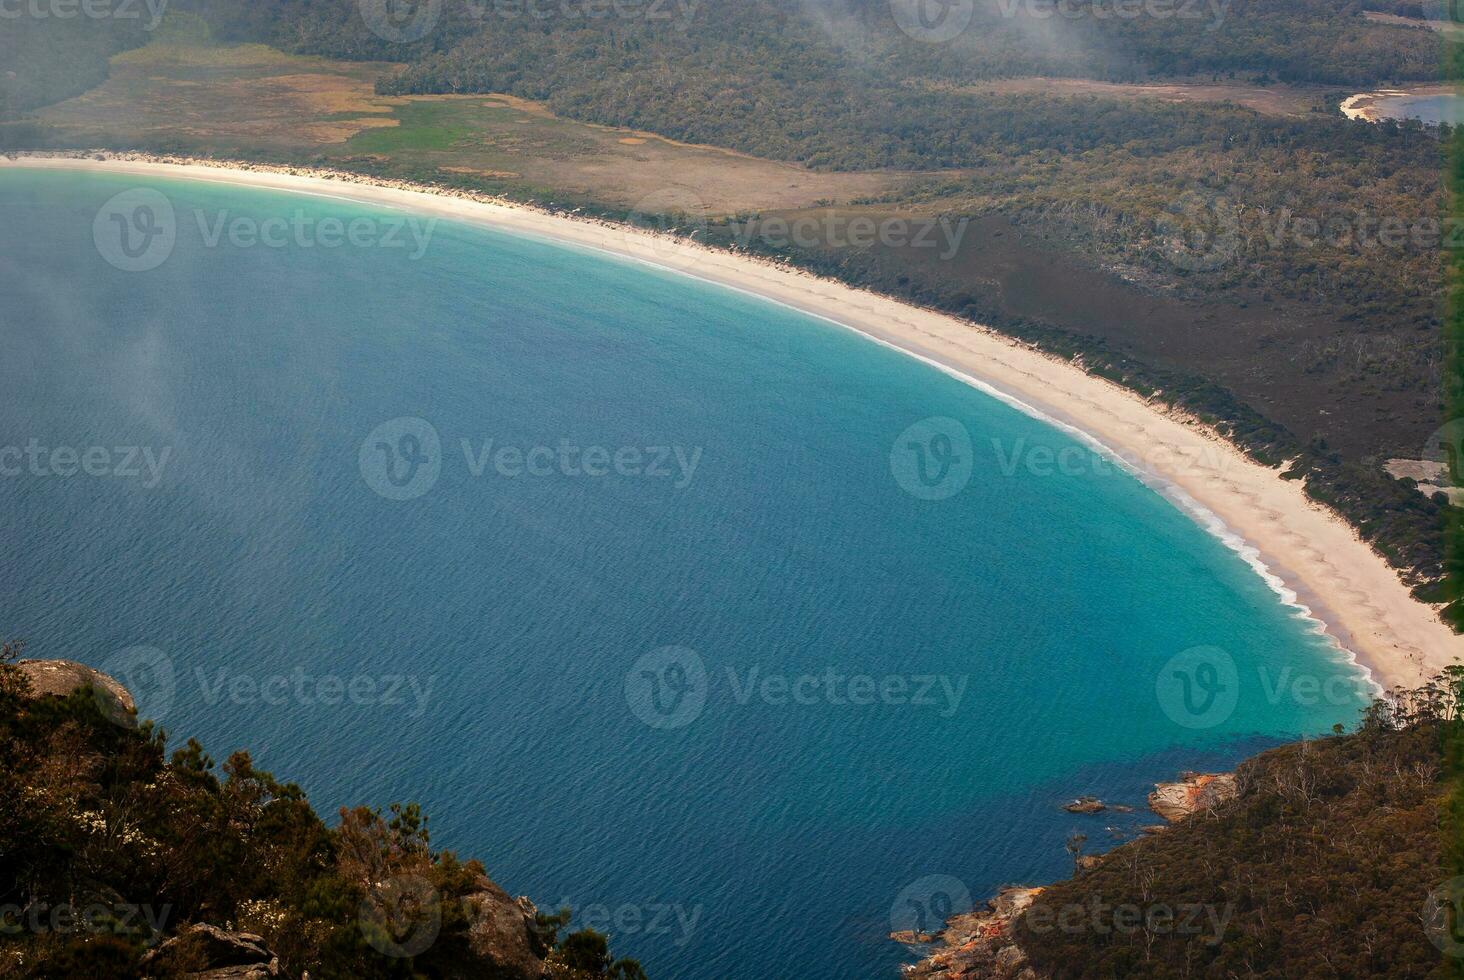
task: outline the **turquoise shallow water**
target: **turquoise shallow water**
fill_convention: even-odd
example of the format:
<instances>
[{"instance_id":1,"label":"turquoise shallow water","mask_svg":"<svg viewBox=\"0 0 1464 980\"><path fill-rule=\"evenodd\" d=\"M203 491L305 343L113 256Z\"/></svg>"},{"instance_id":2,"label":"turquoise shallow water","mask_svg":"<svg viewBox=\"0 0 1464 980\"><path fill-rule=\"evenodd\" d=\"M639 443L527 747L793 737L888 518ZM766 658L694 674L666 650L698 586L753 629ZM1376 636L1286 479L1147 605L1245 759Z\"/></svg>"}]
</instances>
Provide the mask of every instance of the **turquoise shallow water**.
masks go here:
<instances>
[{"instance_id":1,"label":"turquoise shallow water","mask_svg":"<svg viewBox=\"0 0 1464 980\"><path fill-rule=\"evenodd\" d=\"M685 277L466 225L437 224L419 260L412 248L209 240L219 218L363 219L381 235L393 213L337 201L186 182L148 181L175 214L164 235L134 197L106 205L135 179L0 171L0 522L0 633L29 639L31 655L69 657L121 672L175 737L198 736L217 758L247 745L263 766L306 787L319 808L417 798L432 816L435 842L479 857L510 892L617 917L612 942L659 977L889 977L908 955L886 939L895 910L924 905L953 879L978 899L1003 882L1062 876L1066 832L1151 822L1143 814L1092 821L1056 807L1081 792L1139 804L1150 783L1185 768L1224 764L1269 741L1355 718L1353 689L1332 686L1318 699L1289 682L1350 676L1348 666L1234 554L1147 487L1103 465L1070 438L928 367L831 325ZM561 441L605 476L560 468ZM31 461L26 446L97 452ZM172 240L166 261L149 270L148 244Z\"/></svg>"}]
</instances>

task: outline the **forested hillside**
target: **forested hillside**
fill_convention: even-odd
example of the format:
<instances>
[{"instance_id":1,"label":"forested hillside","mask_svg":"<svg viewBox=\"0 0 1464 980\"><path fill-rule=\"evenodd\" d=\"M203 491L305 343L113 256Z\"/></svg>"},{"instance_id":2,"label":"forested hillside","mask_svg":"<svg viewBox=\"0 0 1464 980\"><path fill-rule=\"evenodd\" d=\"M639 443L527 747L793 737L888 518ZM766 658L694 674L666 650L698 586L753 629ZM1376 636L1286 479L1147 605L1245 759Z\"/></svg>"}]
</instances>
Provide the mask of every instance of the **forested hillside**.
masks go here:
<instances>
[{"instance_id":1,"label":"forested hillside","mask_svg":"<svg viewBox=\"0 0 1464 980\"><path fill-rule=\"evenodd\" d=\"M484 978L491 980L646 980L638 963L611 959L603 934L568 931L569 910L540 914L490 881L481 864L432 847L426 818L415 805L343 809L334 828L321 822L300 786L278 781L240 751L218 766L194 740L169 754L165 732L136 719L127 692L109 678L70 662L17 663L20 644L0 645L0 976L57 980L183 977Z\"/></svg>"},{"instance_id":2,"label":"forested hillside","mask_svg":"<svg viewBox=\"0 0 1464 980\"><path fill-rule=\"evenodd\" d=\"M107 77L108 59L118 52L146 43L148 18L140 4L141 15L136 19L109 20L8 17L0 20L0 120L12 118L34 108L79 94L102 82Z\"/></svg>"},{"instance_id":3,"label":"forested hillside","mask_svg":"<svg viewBox=\"0 0 1464 980\"><path fill-rule=\"evenodd\" d=\"M995 980L999 978L1230 977L1274 978L1379 977L1437 980L1458 975L1458 913L1464 885L1448 833L1455 829L1449 801L1459 786L1460 677L1456 670L1429 688L1396 692L1372 705L1357 732L1284 745L1242 763L1234 775L1236 796L1197 801L1195 813L1099 856L1081 856L1074 878L1035 889L1011 889L998 900L995 914L981 910L953 917L942 947L913 971L921 980ZM1070 850L1080 856L1088 838L1072 838Z\"/></svg>"},{"instance_id":4,"label":"forested hillside","mask_svg":"<svg viewBox=\"0 0 1464 980\"><path fill-rule=\"evenodd\" d=\"M1055 106L1034 117L1029 101L1005 100L973 114L969 99L928 90L931 82L952 86L995 77L1050 76L1131 81L1173 76L1246 77L1350 86L1439 77L1439 44L1429 33L1366 22L1356 5L1268 0L1176 0L1171 16L1115 17L1100 0L1082 0L1071 17L1042 11L1047 0L987 0L977 5L974 22L947 44L924 43L900 31L887 0L740 0L736 2L656 5L659 16L579 18L525 15L519 5L476 0L444 0L432 29L419 39L397 42L372 33L356 4L343 0L280 0L242 5L235 0L182 0L209 18L220 40L261 40L294 51L344 58L411 62L382 89L394 93L504 92L547 102L557 112L575 118L652 130L675 138L726 146L764 156L844 169L875 167L928 168L970 166L972 152L1005 141L1073 153L1112 142L1114 133L1085 106ZM1170 114L1123 114L1124 137L1142 140L1175 128ZM1209 135L1182 126L1167 141L1189 145Z\"/></svg>"},{"instance_id":5,"label":"forested hillside","mask_svg":"<svg viewBox=\"0 0 1464 980\"><path fill-rule=\"evenodd\" d=\"M1311 0L1176 0L1155 6L1156 15L1123 14L1110 0L1074 0L1060 12L1043 0L979 0L969 26L947 44L926 44L900 31L889 0L742 0L722 3L668 2L623 5L642 16L586 15L591 6L573 2L537 5L543 16L527 14L528 5L500 0L444 0L433 31L413 44L387 43L367 30L356 3L345 0L265 0L240 7L234 0L193 0L188 7L202 10L232 39L262 40L338 57L430 61L412 73L414 84L442 91L488 84L502 86L514 75L542 92L592 81L606 59L622 73L640 67L683 75L698 73L765 89L826 79L830 73L870 76L882 84L897 84L915 77L958 81L1033 75L1129 80L1163 76L1254 72L1284 80L1360 86L1386 80L1439 77L1437 43L1425 34L1362 20L1361 5Z\"/></svg>"}]
</instances>

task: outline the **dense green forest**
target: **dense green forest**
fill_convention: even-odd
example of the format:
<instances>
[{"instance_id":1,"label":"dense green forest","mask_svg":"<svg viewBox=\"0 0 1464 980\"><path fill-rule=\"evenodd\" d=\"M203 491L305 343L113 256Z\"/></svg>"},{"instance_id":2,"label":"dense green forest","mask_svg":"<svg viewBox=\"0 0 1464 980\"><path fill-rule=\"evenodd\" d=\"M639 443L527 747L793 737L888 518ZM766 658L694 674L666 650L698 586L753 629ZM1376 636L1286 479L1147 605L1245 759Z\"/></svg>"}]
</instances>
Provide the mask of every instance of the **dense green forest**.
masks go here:
<instances>
[{"instance_id":1,"label":"dense green forest","mask_svg":"<svg viewBox=\"0 0 1464 980\"><path fill-rule=\"evenodd\" d=\"M1442 373L1443 409L1441 448L1453 486L1464 486L1464 249L1449 252L1446 279L1447 309L1443 325L1444 368ZM1443 514L1445 572L1438 590L1438 598L1449 603L1449 618L1464 631L1464 507L1446 509ZM1449 144L1447 212L1464 221L1464 128L1455 131ZM1457 849L1455 867L1464 874L1464 823L1453 826L1453 846ZM1464 735L1460 735L1453 760L1464 786ZM1449 45L1455 61L1464 44L1456 40ZM1463 71L1456 78L1464 80Z\"/></svg>"},{"instance_id":2,"label":"dense green forest","mask_svg":"<svg viewBox=\"0 0 1464 980\"><path fill-rule=\"evenodd\" d=\"M288 50L347 58L410 62L383 90L395 93L503 92L548 102L555 111L573 118L650 130L676 138L837 169L970 167L974 155L1013 144L1073 154L1114 142L1114 125L1124 127L1119 142L1160 138L1175 121L1170 112L1134 113L1103 107L1097 120L1091 104L1052 107L1032 117L1030 101L1004 101L976 113L969 98L928 88L998 78L1044 76L1132 81L1175 76L1227 79L1243 76L1347 86L1439 77L1438 42L1429 33L1366 23L1355 5L1244 0L1196 6L1195 16L1037 16L1023 0L978 4L975 21L950 44L921 43L900 32L885 0L742 0L732 3L657 6L665 16L583 18L498 16L494 3L446 0L433 30L410 44L388 41L372 33L352 2L288 0L241 5L235 0L184 0L210 20L220 41L263 40ZM1172 146L1215 135L1215 121L1187 125L1166 141Z\"/></svg>"},{"instance_id":3,"label":"dense green forest","mask_svg":"<svg viewBox=\"0 0 1464 980\"><path fill-rule=\"evenodd\" d=\"M29 110L79 94L102 82L107 76L109 58L116 53L145 43L148 37L145 7L139 19L107 20L10 17L0 19L0 120L18 116Z\"/></svg>"},{"instance_id":4,"label":"dense green forest","mask_svg":"<svg viewBox=\"0 0 1464 980\"><path fill-rule=\"evenodd\" d=\"M415 805L341 810L336 827L325 826L301 789L254 767L248 753L235 753L219 768L194 740L168 755L165 732L131 718L117 699L100 686L40 697L17 665L19 644L0 647L0 976L54 980L179 976L201 966L193 925L229 929L257 937L277 959L282 977L422 978L479 977L495 980L645 980L634 960L611 961L604 936L587 930L565 934L570 912L534 915L489 880L480 864L431 847L427 820Z\"/></svg>"},{"instance_id":5,"label":"dense green forest","mask_svg":"<svg viewBox=\"0 0 1464 980\"><path fill-rule=\"evenodd\" d=\"M497 91L550 100L558 111L746 149L772 156L820 160L818 140L800 141L799 128L823 129L830 121L857 126L823 110L864 103L887 125L892 104L909 121L900 89L931 80L957 84L992 78L1047 76L1132 81L1163 77L1251 77L1350 86L1439 77L1437 43L1427 33L1365 22L1359 5L1309 0L1176 0L1155 6L1156 16L1117 16L1113 0L1072 0L1057 14L1048 0L983 0L969 26L949 44L925 44L902 33L886 0L741 0L731 3L630 4L645 16L529 16L520 5L499 0L444 0L430 33L406 44L374 35L353 0L176 0L168 9L203 13L221 42L264 41L288 50L346 58L411 62L393 88L412 92ZM140 18L7 18L0 49L10 110L22 110L78 93L105 76L107 55L145 41L151 15L139 2ZM889 154L906 135L885 125L880 145ZM836 156L825 162L847 166L871 164L838 157L843 139L827 139ZM786 149L764 142L770 129L793 139ZM547 7L551 11L588 5L568 2ZM933 145L920 152L938 159L942 151ZM928 104L917 99L907 105L917 111Z\"/></svg>"},{"instance_id":6,"label":"dense green forest","mask_svg":"<svg viewBox=\"0 0 1464 980\"><path fill-rule=\"evenodd\" d=\"M491 78L499 86L512 75L541 90L596 84L595 64L608 57L625 73L641 68L694 82L698 76L739 81L750 88L820 81L833 74L896 85L916 77L958 81L1035 75L1126 80L1171 76L1261 72L1284 81L1366 85L1385 80L1438 77L1437 44L1424 33L1364 22L1360 5L1311 0L1221 0L1153 5L1138 16L1102 0L1075 0L1061 9L1023 0L978 1L970 24L948 44L927 44L900 31L889 0L743 0L733 3L625 4L640 16L584 16L589 4L540 5L546 16L527 15L525 4L472 0L445 0L433 31L408 45L385 41L368 32L356 4L341 0L261 0L240 11L235 0L193 0L222 30L222 39L265 39L280 45L343 57L418 61L411 84L443 90L471 91ZM613 80L606 80L601 96L612 97Z\"/></svg>"}]
</instances>

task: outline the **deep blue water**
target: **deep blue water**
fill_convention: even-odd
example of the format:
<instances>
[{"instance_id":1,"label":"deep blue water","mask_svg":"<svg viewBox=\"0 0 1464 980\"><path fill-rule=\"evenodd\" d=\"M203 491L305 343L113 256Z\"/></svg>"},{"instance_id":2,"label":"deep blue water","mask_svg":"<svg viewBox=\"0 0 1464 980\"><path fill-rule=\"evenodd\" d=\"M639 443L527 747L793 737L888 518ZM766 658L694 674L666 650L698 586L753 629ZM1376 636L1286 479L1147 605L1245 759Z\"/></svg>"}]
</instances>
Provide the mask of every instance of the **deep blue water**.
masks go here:
<instances>
[{"instance_id":1,"label":"deep blue water","mask_svg":"<svg viewBox=\"0 0 1464 980\"><path fill-rule=\"evenodd\" d=\"M1056 804L1081 793L1140 805L1150 783L1183 769L1225 764L1269 741L1355 718L1355 699L1269 693L1295 677L1334 678L1349 670L1242 560L1146 486L1098 465L1071 438L924 365L821 321L667 272L466 225L437 224L419 260L408 247L209 244L218 217L367 218L383 234L395 213L344 202L186 182L148 181L174 211L172 252L134 196L106 205L136 179L0 171L0 634L28 639L31 656L71 657L120 673L174 737L198 736L217 759L248 746L262 766L304 785L318 809L415 798L431 814L434 842L480 858L500 884L541 904L623 912L613 948L642 959L653 978L892 977L907 953L887 940L894 905L949 875L979 900L1001 883L1063 876L1065 834L1152 822L1152 816L1072 817ZM604 477L559 471L510 477L466 459L490 439L499 447L603 447ZM939 500L914 481L911 442L955 467ZM860 705L799 678L866 675ZM660 452L678 446L695 471L632 475ZM1040 453L1009 475L1001 461L1037 448L1067 452L1065 472L1049 473ZM355 704L317 681L328 674L357 684ZM91 475L57 446L92 452ZM753 670L772 694L743 696ZM118 252L124 226L140 255Z\"/></svg>"}]
</instances>

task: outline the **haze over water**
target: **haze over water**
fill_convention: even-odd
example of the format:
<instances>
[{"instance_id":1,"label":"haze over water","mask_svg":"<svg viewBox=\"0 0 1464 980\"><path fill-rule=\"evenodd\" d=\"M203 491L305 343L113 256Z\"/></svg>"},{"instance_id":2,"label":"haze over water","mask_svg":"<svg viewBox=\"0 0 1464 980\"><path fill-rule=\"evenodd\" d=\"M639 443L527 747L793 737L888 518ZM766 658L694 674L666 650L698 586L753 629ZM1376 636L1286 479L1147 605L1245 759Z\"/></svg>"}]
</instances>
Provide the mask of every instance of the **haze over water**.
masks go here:
<instances>
[{"instance_id":1,"label":"haze over water","mask_svg":"<svg viewBox=\"0 0 1464 980\"><path fill-rule=\"evenodd\" d=\"M0 249L0 469L23 459L27 445L107 450L108 466L25 465L0 477L5 554L0 583L0 634L28 639L32 657L69 657L119 672L176 740L197 736L217 759L247 747L261 766L304 787L318 808L418 799L432 818L433 843L479 859L509 892L606 916L615 952L640 958L652 978L889 977L907 955L885 935L954 878L978 901L1005 882L1050 880L1069 871L1064 835L1154 822L1152 815L1074 817L1057 805L1080 793L1138 805L1154 780L1239 759L1261 743L1355 719L1356 696L1300 697L1291 681L1351 676L1350 667L1234 553L1162 498L1061 433L925 365L816 319L671 273L468 225L437 223L419 260L409 230L403 247L209 244L219 218L362 219L381 232L395 213L337 201L188 182L147 181L175 209L176 244L158 267L134 272L106 248L107 202L139 181L7 170L0 175L5 234ZM118 474L132 446L139 475Z\"/></svg>"}]
</instances>

